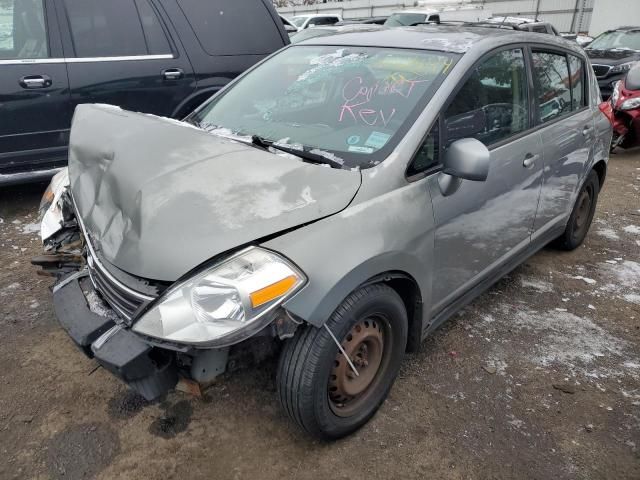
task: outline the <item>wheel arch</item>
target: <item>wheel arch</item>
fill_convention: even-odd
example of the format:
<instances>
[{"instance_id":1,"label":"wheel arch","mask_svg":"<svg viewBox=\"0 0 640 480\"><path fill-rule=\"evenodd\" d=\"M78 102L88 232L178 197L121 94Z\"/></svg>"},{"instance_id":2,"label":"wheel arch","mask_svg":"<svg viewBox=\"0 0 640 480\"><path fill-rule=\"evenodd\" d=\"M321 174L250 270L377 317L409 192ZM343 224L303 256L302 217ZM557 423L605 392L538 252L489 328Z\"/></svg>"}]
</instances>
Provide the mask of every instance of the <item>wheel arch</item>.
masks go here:
<instances>
[{"instance_id":1,"label":"wheel arch","mask_svg":"<svg viewBox=\"0 0 640 480\"><path fill-rule=\"evenodd\" d=\"M604 184L606 178L607 170L607 163L603 160L601 159L594 164L592 168L598 174L600 187L601 189Z\"/></svg>"},{"instance_id":2,"label":"wheel arch","mask_svg":"<svg viewBox=\"0 0 640 480\"><path fill-rule=\"evenodd\" d=\"M408 336L407 351L412 352L417 351L422 340L425 310L423 305L428 302L428 284L420 283L419 270L413 273L412 268L420 264L413 257L405 253L395 252L369 259L342 276L337 282L330 287L326 284L322 286L317 283L307 292L303 290L282 305L291 313L316 327L321 327L350 294L367 285L382 283L392 288L401 298L406 308L408 321Z\"/></svg>"},{"instance_id":3,"label":"wheel arch","mask_svg":"<svg viewBox=\"0 0 640 480\"><path fill-rule=\"evenodd\" d=\"M401 271L390 271L379 274L373 277L357 288L367 285L381 283L385 284L392 288L401 298L405 306L408 322L408 327L407 352L418 352L422 339L423 305L422 293L416 280L408 273Z\"/></svg>"}]
</instances>

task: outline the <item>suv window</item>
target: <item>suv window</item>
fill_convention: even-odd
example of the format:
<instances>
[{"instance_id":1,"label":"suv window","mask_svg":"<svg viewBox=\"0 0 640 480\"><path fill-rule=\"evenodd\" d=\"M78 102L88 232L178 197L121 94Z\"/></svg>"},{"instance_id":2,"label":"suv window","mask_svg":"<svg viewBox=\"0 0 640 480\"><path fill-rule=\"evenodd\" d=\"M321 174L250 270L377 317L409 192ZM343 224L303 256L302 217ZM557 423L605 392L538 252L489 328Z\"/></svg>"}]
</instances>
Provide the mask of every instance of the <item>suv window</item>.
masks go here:
<instances>
[{"instance_id":1,"label":"suv window","mask_svg":"<svg viewBox=\"0 0 640 480\"><path fill-rule=\"evenodd\" d=\"M170 53L168 42L157 17L147 0L110 0L106 2L102 0L64 0L70 25L75 52L77 56L82 58L97 57L132 56L163 53Z\"/></svg>"},{"instance_id":2,"label":"suv window","mask_svg":"<svg viewBox=\"0 0 640 480\"><path fill-rule=\"evenodd\" d=\"M278 28L262 0L217 0L213 2L198 0L178 0L179 5L189 21L203 49L211 56L224 55L259 54L268 54L283 46L283 41Z\"/></svg>"},{"instance_id":3,"label":"suv window","mask_svg":"<svg viewBox=\"0 0 640 480\"><path fill-rule=\"evenodd\" d=\"M445 143L449 144L456 139L474 137L488 146L503 140L529 128L529 114L526 70L524 57L522 49L504 50L494 55L475 68L462 88L455 96L445 113Z\"/></svg>"},{"instance_id":4,"label":"suv window","mask_svg":"<svg viewBox=\"0 0 640 480\"><path fill-rule=\"evenodd\" d=\"M146 40L148 53L154 55L168 54L172 53L166 34L159 19L148 0L135 0L136 4L143 28L143 32Z\"/></svg>"},{"instance_id":5,"label":"suv window","mask_svg":"<svg viewBox=\"0 0 640 480\"><path fill-rule=\"evenodd\" d=\"M44 11L43 0L0 0L0 60L47 58L49 55Z\"/></svg>"},{"instance_id":6,"label":"suv window","mask_svg":"<svg viewBox=\"0 0 640 480\"><path fill-rule=\"evenodd\" d=\"M439 120L436 121L415 156L407 171L407 176L409 177L425 171L438 164L439 160L438 149L439 151Z\"/></svg>"},{"instance_id":7,"label":"suv window","mask_svg":"<svg viewBox=\"0 0 640 480\"><path fill-rule=\"evenodd\" d=\"M309 25L319 26L324 25L332 25L338 22L338 18L336 17L318 17L310 20Z\"/></svg>"},{"instance_id":8,"label":"suv window","mask_svg":"<svg viewBox=\"0 0 640 480\"><path fill-rule=\"evenodd\" d=\"M586 105L585 86L585 65L583 60L573 55L569 55L569 60L571 75L572 108L572 110L578 110Z\"/></svg>"},{"instance_id":9,"label":"suv window","mask_svg":"<svg viewBox=\"0 0 640 480\"><path fill-rule=\"evenodd\" d=\"M532 55L533 63L534 77L539 113L539 120L543 123L550 121L563 115L571 111L571 85L567 59L564 54L547 52L538 52L534 51Z\"/></svg>"}]
</instances>

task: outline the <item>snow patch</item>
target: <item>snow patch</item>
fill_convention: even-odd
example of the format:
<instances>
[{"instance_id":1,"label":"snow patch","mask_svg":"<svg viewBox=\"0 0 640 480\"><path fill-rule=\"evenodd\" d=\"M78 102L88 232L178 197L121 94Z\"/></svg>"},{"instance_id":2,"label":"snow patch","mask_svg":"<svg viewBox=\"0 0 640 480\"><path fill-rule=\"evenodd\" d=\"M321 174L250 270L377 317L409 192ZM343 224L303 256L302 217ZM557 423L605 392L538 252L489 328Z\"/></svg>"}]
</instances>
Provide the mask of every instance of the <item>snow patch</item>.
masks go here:
<instances>
[{"instance_id":1,"label":"snow patch","mask_svg":"<svg viewBox=\"0 0 640 480\"><path fill-rule=\"evenodd\" d=\"M630 225L623 228L623 230L627 233L633 234L640 235L640 226L632 225Z\"/></svg>"},{"instance_id":2,"label":"snow patch","mask_svg":"<svg viewBox=\"0 0 640 480\"><path fill-rule=\"evenodd\" d=\"M41 224L36 222L37 223L33 223L25 224L22 228L22 233L25 234L35 234L40 232Z\"/></svg>"},{"instance_id":3,"label":"snow patch","mask_svg":"<svg viewBox=\"0 0 640 480\"><path fill-rule=\"evenodd\" d=\"M620 238L614 229L608 228L597 229L596 234L604 237L611 240L619 240Z\"/></svg>"},{"instance_id":4,"label":"snow patch","mask_svg":"<svg viewBox=\"0 0 640 480\"><path fill-rule=\"evenodd\" d=\"M521 283L522 287L527 288L531 288L540 292L550 293L555 289L551 283L539 280L532 278L521 278Z\"/></svg>"},{"instance_id":5,"label":"snow patch","mask_svg":"<svg viewBox=\"0 0 640 480\"><path fill-rule=\"evenodd\" d=\"M582 276L573 276L572 279L582 280L586 283L591 285L596 284L596 280Z\"/></svg>"}]
</instances>

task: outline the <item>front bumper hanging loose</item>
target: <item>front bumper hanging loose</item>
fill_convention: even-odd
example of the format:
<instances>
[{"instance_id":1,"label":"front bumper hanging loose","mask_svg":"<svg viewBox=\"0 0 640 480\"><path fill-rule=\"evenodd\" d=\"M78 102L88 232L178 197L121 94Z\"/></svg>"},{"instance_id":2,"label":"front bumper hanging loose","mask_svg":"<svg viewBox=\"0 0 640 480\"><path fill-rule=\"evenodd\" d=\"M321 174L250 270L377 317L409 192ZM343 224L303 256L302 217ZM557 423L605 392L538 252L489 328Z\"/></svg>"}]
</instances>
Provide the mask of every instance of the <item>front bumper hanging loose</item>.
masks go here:
<instances>
[{"instance_id":1,"label":"front bumper hanging loose","mask_svg":"<svg viewBox=\"0 0 640 480\"><path fill-rule=\"evenodd\" d=\"M179 379L175 356L172 352L151 346L143 341L134 333L117 325L112 318L105 317L93 312L88 306L81 282L86 281L86 288L93 288L87 277L79 277L65 282L65 278L61 279L60 288L54 288L53 300L55 312L60 324L78 347L88 356L95 359L100 365L122 380L148 400L155 400L174 387Z\"/></svg>"}]
</instances>

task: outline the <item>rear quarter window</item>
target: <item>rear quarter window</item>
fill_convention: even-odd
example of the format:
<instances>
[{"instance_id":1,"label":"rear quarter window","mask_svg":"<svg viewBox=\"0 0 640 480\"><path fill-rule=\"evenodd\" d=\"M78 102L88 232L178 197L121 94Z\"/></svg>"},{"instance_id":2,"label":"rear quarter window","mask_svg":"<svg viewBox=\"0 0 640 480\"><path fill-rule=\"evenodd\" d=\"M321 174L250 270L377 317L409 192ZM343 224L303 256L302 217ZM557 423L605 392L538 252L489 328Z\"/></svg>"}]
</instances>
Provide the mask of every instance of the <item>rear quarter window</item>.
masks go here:
<instances>
[{"instance_id":1,"label":"rear quarter window","mask_svg":"<svg viewBox=\"0 0 640 480\"><path fill-rule=\"evenodd\" d=\"M178 0L179 5L186 16L203 49L211 56L253 54L268 54L285 45L279 30L262 0L218 0L214 2L198 0Z\"/></svg>"}]
</instances>

